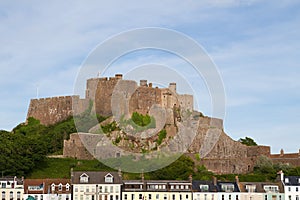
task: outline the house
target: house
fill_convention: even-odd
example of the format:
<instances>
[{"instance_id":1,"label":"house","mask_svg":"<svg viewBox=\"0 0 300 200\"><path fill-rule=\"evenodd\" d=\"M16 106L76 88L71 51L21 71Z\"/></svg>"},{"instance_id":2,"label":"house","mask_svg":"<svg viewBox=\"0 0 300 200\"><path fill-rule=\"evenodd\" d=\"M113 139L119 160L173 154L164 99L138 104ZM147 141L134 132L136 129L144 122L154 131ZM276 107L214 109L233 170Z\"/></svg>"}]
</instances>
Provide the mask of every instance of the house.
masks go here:
<instances>
[{"instance_id":1,"label":"house","mask_svg":"<svg viewBox=\"0 0 300 200\"><path fill-rule=\"evenodd\" d=\"M122 196L122 200L192 200L192 185L190 181L170 180L147 180L141 179L143 180L127 180L123 182Z\"/></svg>"},{"instance_id":2,"label":"house","mask_svg":"<svg viewBox=\"0 0 300 200\"><path fill-rule=\"evenodd\" d=\"M209 181L193 180L192 182L193 196L193 200L217 200L218 198L217 188L213 181Z\"/></svg>"},{"instance_id":3,"label":"house","mask_svg":"<svg viewBox=\"0 0 300 200\"><path fill-rule=\"evenodd\" d=\"M24 189L23 184L24 180L22 176L21 180L16 177L2 177L4 178L0 178L0 188L1 200L22 200L23 198L23 193Z\"/></svg>"},{"instance_id":4,"label":"house","mask_svg":"<svg viewBox=\"0 0 300 200\"><path fill-rule=\"evenodd\" d=\"M279 182L240 182L239 184L241 193L240 195L241 199L242 200L284 200L285 198L284 190L282 184Z\"/></svg>"},{"instance_id":5,"label":"house","mask_svg":"<svg viewBox=\"0 0 300 200\"><path fill-rule=\"evenodd\" d=\"M122 180L121 175L116 172L108 172L92 171L88 172L84 171L79 171L73 172L72 170L71 175L71 180L73 188L72 190L73 194L73 200L83 200L81 199L90 200L121 200L121 192Z\"/></svg>"},{"instance_id":6,"label":"house","mask_svg":"<svg viewBox=\"0 0 300 200\"><path fill-rule=\"evenodd\" d=\"M285 176L283 172L281 170L278 174L280 175L280 179L282 182L284 186L285 196L285 200L300 200L300 176Z\"/></svg>"},{"instance_id":7,"label":"house","mask_svg":"<svg viewBox=\"0 0 300 200\"><path fill-rule=\"evenodd\" d=\"M71 183L70 179L25 179L24 184L24 200L29 199L31 198L29 197L34 197L35 200L71 200Z\"/></svg>"}]
</instances>

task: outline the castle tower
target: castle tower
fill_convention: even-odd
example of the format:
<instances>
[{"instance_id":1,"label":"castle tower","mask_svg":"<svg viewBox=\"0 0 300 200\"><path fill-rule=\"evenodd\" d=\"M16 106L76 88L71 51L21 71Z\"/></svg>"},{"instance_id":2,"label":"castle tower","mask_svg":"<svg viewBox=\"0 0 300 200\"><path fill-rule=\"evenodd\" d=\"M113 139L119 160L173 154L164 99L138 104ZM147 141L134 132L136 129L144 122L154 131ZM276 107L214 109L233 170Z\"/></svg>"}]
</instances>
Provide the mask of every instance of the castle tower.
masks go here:
<instances>
[{"instance_id":1,"label":"castle tower","mask_svg":"<svg viewBox=\"0 0 300 200\"><path fill-rule=\"evenodd\" d=\"M176 93L176 83L170 83L169 86L169 88L172 93Z\"/></svg>"},{"instance_id":2,"label":"castle tower","mask_svg":"<svg viewBox=\"0 0 300 200\"><path fill-rule=\"evenodd\" d=\"M140 86L145 87L149 86L147 84L147 80L140 80Z\"/></svg>"}]
</instances>

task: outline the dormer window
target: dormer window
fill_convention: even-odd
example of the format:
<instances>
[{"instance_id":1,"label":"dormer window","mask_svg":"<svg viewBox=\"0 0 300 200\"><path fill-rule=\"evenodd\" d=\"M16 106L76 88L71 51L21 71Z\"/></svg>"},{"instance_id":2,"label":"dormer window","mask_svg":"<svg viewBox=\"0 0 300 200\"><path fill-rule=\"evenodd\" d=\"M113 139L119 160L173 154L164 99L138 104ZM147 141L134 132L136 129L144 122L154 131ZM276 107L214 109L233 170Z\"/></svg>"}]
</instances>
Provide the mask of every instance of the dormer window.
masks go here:
<instances>
[{"instance_id":1,"label":"dormer window","mask_svg":"<svg viewBox=\"0 0 300 200\"><path fill-rule=\"evenodd\" d=\"M58 186L58 190L61 191L62 191L62 184L61 182Z\"/></svg>"},{"instance_id":2,"label":"dormer window","mask_svg":"<svg viewBox=\"0 0 300 200\"><path fill-rule=\"evenodd\" d=\"M83 173L80 177L80 183L88 183L89 177L87 174Z\"/></svg>"},{"instance_id":3,"label":"dormer window","mask_svg":"<svg viewBox=\"0 0 300 200\"><path fill-rule=\"evenodd\" d=\"M256 189L256 185L246 185L246 188L247 192L255 192Z\"/></svg>"},{"instance_id":4,"label":"dormer window","mask_svg":"<svg viewBox=\"0 0 300 200\"><path fill-rule=\"evenodd\" d=\"M69 191L70 189L70 184L68 182L66 185L66 191Z\"/></svg>"},{"instance_id":5,"label":"dormer window","mask_svg":"<svg viewBox=\"0 0 300 200\"><path fill-rule=\"evenodd\" d=\"M234 190L234 185L232 184L221 184L221 187L222 191L227 192L233 192Z\"/></svg>"},{"instance_id":6,"label":"dormer window","mask_svg":"<svg viewBox=\"0 0 300 200\"><path fill-rule=\"evenodd\" d=\"M51 190L52 192L55 191L55 184L53 182L51 185Z\"/></svg>"},{"instance_id":7,"label":"dormer window","mask_svg":"<svg viewBox=\"0 0 300 200\"><path fill-rule=\"evenodd\" d=\"M298 183L300 183L300 178L298 178Z\"/></svg>"},{"instance_id":8,"label":"dormer window","mask_svg":"<svg viewBox=\"0 0 300 200\"><path fill-rule=\"evenodd\" d=\"M264 188L265 191L268 192L278 192L278 186L270 185L265 185Z\"/></svg>"},{"instance_id":9,"label":"dormer window","mask_svg":"<svg viewBox=\"0 0 300 200\"><path fill-rule=\"evenodd\" d=\"M113 183L113 177L109 172L105 177L105 183Z\"/></svg>"},{"instance_id":10,"label":"dormer window","mask_svg":"<svg viewBox=\"0 0 300 200\"><path fill-rule=\"evenodd\" d=\"M207 185L199 185L201 191L208 191L209 190L209 186Z\"/></svg>"},{"instance_id":11,"label":"dormer window","mask_svg":"<svg viewBox=\"0 0 300 200\"><path fill-rule=\"evenodd\" d=\"M285 183L289 183L289 178L285 178Z\"/></svg>"}]
</instances>

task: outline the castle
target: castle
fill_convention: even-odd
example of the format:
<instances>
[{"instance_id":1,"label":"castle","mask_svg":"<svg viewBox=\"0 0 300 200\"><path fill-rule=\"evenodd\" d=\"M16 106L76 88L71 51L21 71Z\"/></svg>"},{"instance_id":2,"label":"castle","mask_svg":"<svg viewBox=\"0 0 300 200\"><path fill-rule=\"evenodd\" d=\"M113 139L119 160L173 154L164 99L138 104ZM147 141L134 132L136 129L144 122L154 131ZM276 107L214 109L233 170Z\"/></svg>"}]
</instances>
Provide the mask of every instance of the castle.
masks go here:
<instances>
[{"instance_id":1,"label":"castle","mask_svg":"<svg viewBox=\"0 0 300 200\"><path fill-rule=\"evenodd\" d=\"M141 80L139 86L135 81L129 80L123 80L122 74L118 74L113 77L97 78L87 79L85 99L82 99L78 96L71 96L35 99L31 99L28 111L27 118L33 117L39 120L43 125L51 125L66 119L71 116L84 112L89 105L89 102L94 102L92 110L99 115L108 117L114 115L122 113L129 116L134 112L151 115L153 105L158 105L166 110L164 126L170 139L178 133L178 126L181 122L182 115L183 111L188 111L192 116L192 122L198 124L194 139L188 148L186 153L199 164L203 164L210 170L216 173L222 174L227 173L246 173L252 171L255 164L259 156L263 155L269 157L275 162L289 163L296 166L300 166L300 153L290 154L286 154L282 151L279 155L271 155L269 146L247 146L233 140L224 132L222 120L203 116L201 113L193 110L193 96L186 94L178 94L176 90L176 83L170 83L169 88L162 88L154 87L145 80ZM79 159L92 159L93 157L83 144L76 132L70 136L70 139L64 141L64 157L75 157ZM212 146L206 145L208 135L216 142ZM134 149L145 148L145 144L135 143ZM147 148L150 148L148 144L153 145L154 140L150 138L147 142ZM118 154L110 154L107 156L120 156ZM121 138L120 144L124 143ZM198 160L196 155L201 156ZM114 103L117 98L119 101Z\"/></svg>"}]
</instances>

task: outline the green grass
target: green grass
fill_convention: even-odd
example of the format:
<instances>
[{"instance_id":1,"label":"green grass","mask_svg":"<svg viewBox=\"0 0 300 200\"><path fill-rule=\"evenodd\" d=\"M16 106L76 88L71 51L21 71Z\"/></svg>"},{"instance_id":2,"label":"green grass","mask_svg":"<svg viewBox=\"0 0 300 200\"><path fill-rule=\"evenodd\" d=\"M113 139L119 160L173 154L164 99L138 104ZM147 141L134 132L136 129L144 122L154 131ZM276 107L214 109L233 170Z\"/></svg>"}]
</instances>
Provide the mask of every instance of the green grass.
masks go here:
<instances>
[{"instance_id":1,"label":"green grass","mask_svg":"<svg viewBox=\"0 0 300 200\"><path fill-rule=\"evenodd\" d=\"M34 170L27 178L70 178L70 171L72 167L74 171L109 171L113 170L111 169L98 161L99 160L79 160L71 158L47 158L45 164L41 165L38 169Z\"/></svg>"}]
</instances>

